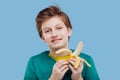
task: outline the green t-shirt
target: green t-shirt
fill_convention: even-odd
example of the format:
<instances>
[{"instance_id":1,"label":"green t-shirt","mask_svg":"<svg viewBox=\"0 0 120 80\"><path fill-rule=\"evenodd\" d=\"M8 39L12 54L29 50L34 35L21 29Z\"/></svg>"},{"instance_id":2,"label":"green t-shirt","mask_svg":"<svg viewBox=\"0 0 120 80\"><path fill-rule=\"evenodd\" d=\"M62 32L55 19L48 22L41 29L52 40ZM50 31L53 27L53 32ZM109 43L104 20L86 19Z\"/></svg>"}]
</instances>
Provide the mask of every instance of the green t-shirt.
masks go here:
<instances>
[{"instance_id":1,"label":"green t-shirt","mask_svg":"<svg viewBox=\"0 0 120 80\"><path fill-rule=\"evenodd\" d=\"M53 67L53 65L57 62L49 56L49 51L44 51L46 52L43 52L37 55L31 57L27 65L26 71L25 73L24 80L48 80L51 75ZM90 62L91 66L92 67L88 67L85 63L84 66L82 73L83 80L100 80L96 69L95 66L95 65L91 57L83 53L81 53L80 56L81 57L88 61L89 64ZM72 71L70 70L68 70L65 74L62 80L72 80L71 77Z\"/></svg>"}]
</instances>

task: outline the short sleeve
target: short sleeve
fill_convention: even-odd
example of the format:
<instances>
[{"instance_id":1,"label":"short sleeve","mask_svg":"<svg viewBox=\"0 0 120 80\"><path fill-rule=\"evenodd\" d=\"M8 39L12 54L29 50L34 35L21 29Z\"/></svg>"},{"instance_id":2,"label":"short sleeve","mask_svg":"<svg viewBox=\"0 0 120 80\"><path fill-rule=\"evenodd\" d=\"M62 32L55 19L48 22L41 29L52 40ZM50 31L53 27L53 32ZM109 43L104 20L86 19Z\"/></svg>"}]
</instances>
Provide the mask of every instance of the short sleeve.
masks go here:
<instances>
[{"instance_id":1,"label":"short sleeve","mask_svg":"<svg viewBox=\"0 0 120 80\"><path fill-rule=\"evenodd\" d=\"M85 80L100 80L100 79L97 72L93 59L89 56L87 61L91 64L91 67L87 67L85 73L86 73Z\"/></svg>"},{"instance_id":2,"label":"short sleeve","mask_svg":"<svg viewBox=\"0 0 120 80\"><path fill-rule=\"evenodd\" d=\"M34 63L32 58L30 58L30 60L28 62L25 74L24 79L25 80L38 80L36 75L35 70Z\"/></svg>"}]
</instances>

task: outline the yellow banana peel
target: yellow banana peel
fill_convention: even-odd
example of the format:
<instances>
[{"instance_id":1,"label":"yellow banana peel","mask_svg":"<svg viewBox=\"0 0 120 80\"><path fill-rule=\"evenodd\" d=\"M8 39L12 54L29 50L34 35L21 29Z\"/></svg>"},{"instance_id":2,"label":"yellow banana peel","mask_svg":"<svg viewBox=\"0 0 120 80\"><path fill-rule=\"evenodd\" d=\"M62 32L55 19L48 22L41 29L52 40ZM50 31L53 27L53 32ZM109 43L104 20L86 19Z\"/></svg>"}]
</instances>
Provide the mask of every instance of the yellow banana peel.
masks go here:
<instances>
[{"instance_id":1,"label":"yellow banana peel","mask_svg":"<svg viewBox=\"0 0 120 80\"><path fill-rule=\"evenodd\" d=\"M58 49L60 50L56 51L56 55L57 53L58 55L64 53L68 53L66 55L60 56L56 56L52 54L49 55L52 57L57 61L65 59L65 60L69 60L71 58L75 58L75 61L74 68L78 68L79 64L80 64L80 60L83 60L88 67L92 67L91 66L85 59L79 57L78 55L80 55L81 50L82 52L83 42L79 42L79 43L75 51L72 53L72 51L68 49L64 48L65 49Z\"/></svg>"}]
</instances>

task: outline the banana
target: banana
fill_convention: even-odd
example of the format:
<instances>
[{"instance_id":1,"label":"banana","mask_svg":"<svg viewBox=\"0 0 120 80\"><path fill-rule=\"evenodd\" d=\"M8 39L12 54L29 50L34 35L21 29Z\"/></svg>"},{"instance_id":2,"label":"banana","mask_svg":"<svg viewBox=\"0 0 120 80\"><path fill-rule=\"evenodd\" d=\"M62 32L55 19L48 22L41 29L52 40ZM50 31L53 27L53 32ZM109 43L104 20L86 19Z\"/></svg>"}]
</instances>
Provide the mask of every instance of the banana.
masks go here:
<instances>
[{"instance_id":1,"label":"banana","mask_svg":"<svg viewBox=\"0 0 120 80\"><path fill-rule=\"evenodd\" d=\"M62 49L61 49L57 51L56 50L56 54L59 54L67 52L69 54L73 53L71 51L71 50L64 48Z\"/></svg>"},{"instance_id":2,"label":"banana","mask_svg":"<svg viewBox=\"0 0 120 80\"><path fill-rule=\"evenodd\" d=\"M92 66L84 59L79 57L78 54L79 56L82 50L83 44L83 42L79 42L79 43L76 49L72 54L72 51L68 49L63 48L65 49L60 49L56 51L56 54L68 53L67 54L66 56L59 56L59 60L64 59L69 60L71 58L75 58L76 60L75 61L74 68L77 68L79 66L80 62L80 60L84 61L87 66L90 67Z\"/></svg>"}]
</instances>

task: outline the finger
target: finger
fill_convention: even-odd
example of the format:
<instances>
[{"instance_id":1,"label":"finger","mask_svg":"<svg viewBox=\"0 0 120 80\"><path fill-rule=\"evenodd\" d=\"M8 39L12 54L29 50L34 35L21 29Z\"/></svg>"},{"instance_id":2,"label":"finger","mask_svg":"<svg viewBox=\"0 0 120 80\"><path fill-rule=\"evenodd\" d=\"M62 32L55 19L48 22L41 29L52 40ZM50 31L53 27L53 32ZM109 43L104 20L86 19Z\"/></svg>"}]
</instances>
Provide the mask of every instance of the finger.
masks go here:
<instances>
[{"instance_id":1,"label":"finger","mask_svg":"<svg viewBox=\"0 0 120 80\"><path fill-rule=\"evenodd\" d=\"M84 64L83 63L85 62L81 59L80 58L80 63Z\"/></svg>"},{"instance_id":2,"label":"finger","mask_svg":"<svg viewBox=\"0 0 120 80\"><path fill-rule=\"evenodd\" d=\"M58 65L59 69L60 68L65 65L66 65L70 64L65 60L62 60L58 61L56 65Z\"/></svg>"},{"instance_id":3,"label":"finger","mask_svg":"<svg viewBox=\"0 0 120 80\"><path fill-rule=\"evenodd\" d=\"M84 61L82 60L80 60L79 67L83 66Z\"/></svg>"},{"instance_id":4,"label":"finger","mask_svg":"<svg viewBox=\"0 0 120 80\"><path fill-rule=\"evenodd\" d=\"M72 71L73 73L75 70L75 68L71 65L69 65L69 67Z\"/></svg>"},{"instance_id":5,"label":"finger","mask_svg":"<svg viewBox=\"0 0 120 80\"><path fill-rule=\"evenodd\" d=\"M73 68L78 68L80 64L80 60L79 57L75 56L75 58L71 58L70 61L70 63L75 67Z\"/></svg>"},{"instance_id":6,"label":"finger","mask_svg":"<svg viewBox=\"0 0 120 80\"><path fill-rule=\"evenodd\" d=\"M59 67L63 64L59 64L65 61L64 60L61 60L57 61L54 65L54 67Z\"/></svg>"},{"instance_id":7,"label":"finger","mask_svg":"<svg viewBox=\"0 0 120 80\"><path fill-rule=\"evenodd\" d=\"M76 57L75 63L74 67L77 68L78 68L79 64L80 66L80 61L79 57Z\"/></svg>"},{"instance_id":8,"label":"finger","mask_svg":"<svg viewBox=\"0 0 120 80\"><path fill-rule=\"evenodd\" d=\"M67 72L69 68L68 67L66 68L62 71L63 76L66 72Z\"/></svg>"},{"instance_id":9,"label":"finger","mask_svg":"<svg viewBox=\"0 0 120 80\"><path fill-rule=\"evenodd\" d=\"M80 70L80 74L81 73L84 67L83 62L80 62L80 64L77 69L79 72Z\"/></svg>"},{"instance_id":10,"label":"finger","mask_svg":"<svg viewBox=\"0 0 120 80\"><path fill-rule=\"evenodd\" d=\"M73 67L75 63L75 61L71 59L70 59L69 62Z\"/></svg>"},{"instance_id":11,"label":"finger","mask_svg":"<svg viewBox=\"0 0 120 80\"><path fill-rule=\"evenodd\" d=\"M65 65L63 66L59 69L63 72L65 70L67 69L65 68L69 68L69 65Z\"/></svg>"},{"instance_id":12,"label":"finger","mask_svg":"<svg viewBox=\"0 0 120 80\"><path fill-rule=\"evenodd\" d=\"M75 61L77 59L73 58L70 58L70 60Z\"/></svg>"}]
</instances>

